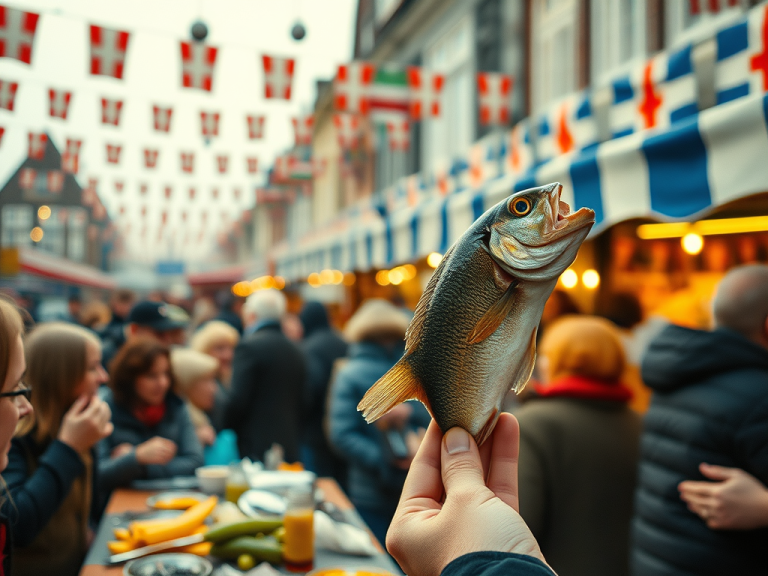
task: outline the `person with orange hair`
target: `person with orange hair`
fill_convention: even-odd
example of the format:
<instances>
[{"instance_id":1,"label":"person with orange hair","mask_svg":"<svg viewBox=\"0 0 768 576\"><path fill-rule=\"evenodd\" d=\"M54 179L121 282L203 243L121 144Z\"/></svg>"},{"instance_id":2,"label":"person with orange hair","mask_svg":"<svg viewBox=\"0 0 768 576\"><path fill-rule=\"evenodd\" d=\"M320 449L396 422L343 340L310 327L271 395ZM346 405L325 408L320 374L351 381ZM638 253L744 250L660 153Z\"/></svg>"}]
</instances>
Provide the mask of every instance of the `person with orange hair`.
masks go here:
<instances>
[{"instance_id":1,"label":"person with orange hair","mask_svg":"<svg viewBox=\"0 0 768 576\"><path fill-rule=\"evenodd\" d=\"M623 576L629 574L629 542L642 418L627 406L632 392L620 381L626 365L620 334L611 321L591 316L565 316L551 323L542 339L539 349L544 384L536 385L536 395L515 412L520 424L519 479L520 514L531 530L553 570L562 576L573 574L589 574L593 576Z\"/></svg>"}]
</instances>

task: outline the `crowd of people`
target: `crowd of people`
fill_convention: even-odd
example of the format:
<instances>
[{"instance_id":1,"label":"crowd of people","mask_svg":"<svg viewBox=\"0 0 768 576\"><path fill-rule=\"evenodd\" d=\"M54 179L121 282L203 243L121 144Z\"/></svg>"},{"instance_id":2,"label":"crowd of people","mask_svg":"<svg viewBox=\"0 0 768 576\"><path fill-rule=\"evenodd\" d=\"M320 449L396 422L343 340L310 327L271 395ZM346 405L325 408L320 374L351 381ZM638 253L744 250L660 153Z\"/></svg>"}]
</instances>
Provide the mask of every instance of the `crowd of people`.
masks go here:
<instances>
[{"instance_id":1,"label":"crowd of people","mask_svg":"<svg viewBox=\"0 0 768 576\"><path fill-rule=\"evenodd\" d=\"M0 471L4 485L0 510L0 575L78 574L111 491L140 481L193 475L228 430L234 434L239 455L260 461L277 444L288 462L298 461L319 475L337 478L370 528L409 576L527 574L634 576L768 574L768 298L768 265L735 268L722 280L713 303L714 327L710 332L657 324L652 336L635 329L641 320L630 297L618 296L603 317L582 315L563 293L556 292L543 317L534 379L520 398L511 398L490 439L478 448L469 434L456 427L443 435L420 402L405 402L369 426L356 410L364 394L402 355L411 312L383 299L363 302L341 332L333 328L324 305L306 301L298 315L288 314L285 294L276 290L256 291L239 308L229 295L217 298L218 308L199 324L183 308L154 299L139 300L128 290L116 290L108 303L71 301L69 321L35 323L11 298L0 297Z\"/></svg>"}]
</instances>

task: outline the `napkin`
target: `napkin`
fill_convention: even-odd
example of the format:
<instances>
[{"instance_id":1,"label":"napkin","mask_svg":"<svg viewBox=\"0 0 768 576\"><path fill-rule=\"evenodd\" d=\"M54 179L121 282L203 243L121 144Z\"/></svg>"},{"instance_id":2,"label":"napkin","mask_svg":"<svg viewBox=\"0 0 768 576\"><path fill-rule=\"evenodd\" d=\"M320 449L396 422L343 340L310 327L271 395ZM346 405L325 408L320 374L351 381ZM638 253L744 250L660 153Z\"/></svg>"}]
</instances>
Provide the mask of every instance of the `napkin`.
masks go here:
<instances>
[{"instance_id":1,"label":"napkin","mask_svg":"<svg viewBox=\"0 0 768 576\"><path fill-rule=\"evenodd\" d=\"M316 509L314 517L315 547L321 548L348 555L359 556L373 556L378 554L378 550L374 545L368 532L351 524L334 521L329 515Z\"/></svg>"}]
</instances>

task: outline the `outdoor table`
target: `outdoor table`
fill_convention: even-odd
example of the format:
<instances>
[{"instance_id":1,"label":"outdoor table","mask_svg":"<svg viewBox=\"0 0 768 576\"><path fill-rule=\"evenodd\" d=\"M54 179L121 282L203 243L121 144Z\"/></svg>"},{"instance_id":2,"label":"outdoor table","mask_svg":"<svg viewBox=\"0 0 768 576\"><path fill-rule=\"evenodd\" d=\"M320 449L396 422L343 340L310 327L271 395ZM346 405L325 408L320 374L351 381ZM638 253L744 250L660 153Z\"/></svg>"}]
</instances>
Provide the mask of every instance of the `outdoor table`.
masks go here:
<instances>
[{"instance_id":1,"label":"outdoor table","mask_svg":"<svg viewBox=\"0 0 768 576\"><path fill-rule=\"evenodd\" d=\"M118 515L128 512L143 512L151 510L146 505L147 498L158 492L127 489L117 489L112 495L100 524L96 537L80 572L80 576L121 576L124 565L110 566L103 565L109 554L106 550L106 541L113 540L114 519ZM339 554L324 550L316 550L314 568L337 566L351 567L373 567L390 571L394 574L400 574L400 571L375 538L371 536L380 553L373 557L356 557ZM368 529L336 481L330 478L317 478L317 487L322 490L325 500L335 505L344 514L346 521L363 528Z\"/></svg>"}]
</instances>

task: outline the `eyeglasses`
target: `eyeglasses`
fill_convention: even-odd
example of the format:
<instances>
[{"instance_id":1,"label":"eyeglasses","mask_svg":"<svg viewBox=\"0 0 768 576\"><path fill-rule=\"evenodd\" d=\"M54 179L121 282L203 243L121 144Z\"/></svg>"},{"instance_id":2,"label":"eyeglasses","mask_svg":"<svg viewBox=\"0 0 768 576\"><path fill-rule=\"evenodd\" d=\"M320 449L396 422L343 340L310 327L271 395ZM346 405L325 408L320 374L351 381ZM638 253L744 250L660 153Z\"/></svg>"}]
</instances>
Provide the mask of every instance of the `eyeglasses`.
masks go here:
<instances>
[{"instance_id":1,"label":"eyeglasses","mask_svg":"<svg viewBox=\"0 0 768 576\"><path fill-rule=\"evenodd\" d=\"M9 397L14 399L20 396L24 396L27 401L31 401L32 389L26 386L21 382L15 390L10 392L0 393L0 398Z\"/></svg>"}]
</instances>

